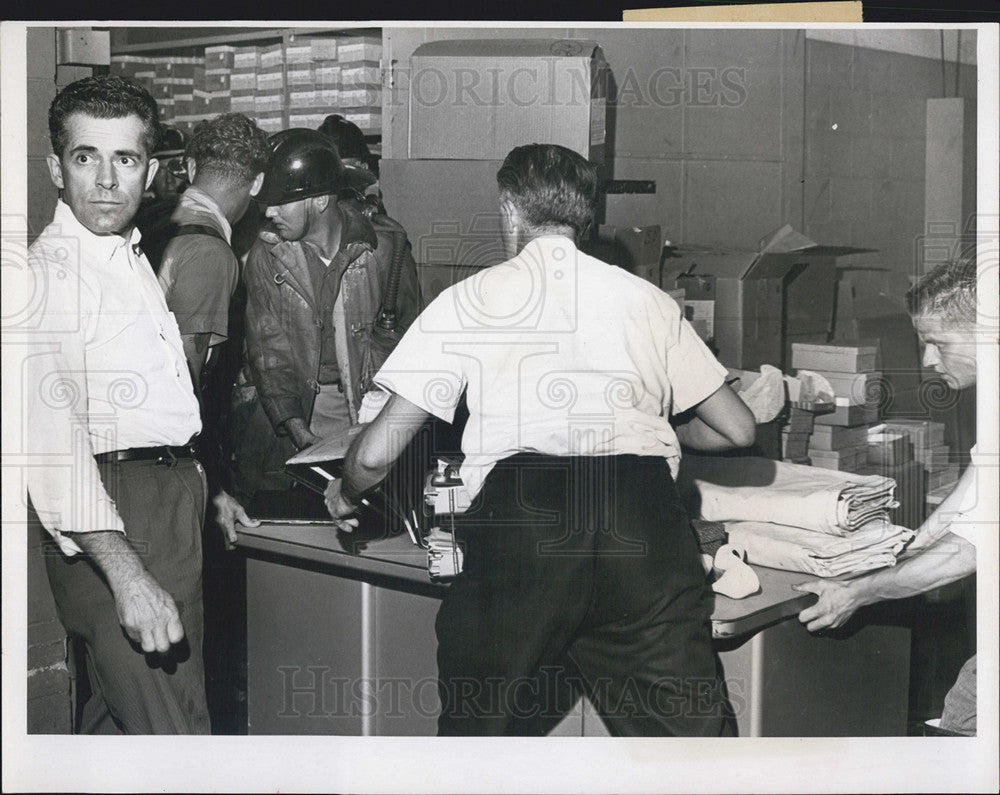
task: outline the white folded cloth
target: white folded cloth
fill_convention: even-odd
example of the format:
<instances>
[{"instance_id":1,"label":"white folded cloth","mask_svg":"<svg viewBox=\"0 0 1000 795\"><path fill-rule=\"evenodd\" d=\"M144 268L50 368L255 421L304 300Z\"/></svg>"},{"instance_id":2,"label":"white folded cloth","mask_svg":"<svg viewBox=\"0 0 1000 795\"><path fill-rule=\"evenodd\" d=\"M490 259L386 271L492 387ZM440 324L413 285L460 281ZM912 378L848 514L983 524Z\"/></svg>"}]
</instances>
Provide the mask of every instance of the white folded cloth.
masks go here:
<instances>
[{"instance_id":1,"label":"white folded cloth","mask_svg":"<svg viewBox=\"0 0 1000 795\"><path fill-rule=\"evenodd\" d=\"M746 549L748 562L773 568L805 572L821 577L831 577L862 572L895 565L897 557L914 535L913 531L903 527L891 525L870 525L845 537L838 537L798 527L758 521L726 522L729 543Z\"/></svg>"},{"instance_id":2,"label":"white folded cloth","mask_svg":"<svg viewBox=\"0 0 1000 795\"><path fill-rule=\"evenodd\" d=\"M844 536L870 526L881 528L891 527L887 511L898 505L894 498L895 480L877 475L861 475L754 457L732 457L688 454L683 458L677 485L699 518L711 521L763 521L803 528L837 536Z\"/></svg>"}]
</instances>

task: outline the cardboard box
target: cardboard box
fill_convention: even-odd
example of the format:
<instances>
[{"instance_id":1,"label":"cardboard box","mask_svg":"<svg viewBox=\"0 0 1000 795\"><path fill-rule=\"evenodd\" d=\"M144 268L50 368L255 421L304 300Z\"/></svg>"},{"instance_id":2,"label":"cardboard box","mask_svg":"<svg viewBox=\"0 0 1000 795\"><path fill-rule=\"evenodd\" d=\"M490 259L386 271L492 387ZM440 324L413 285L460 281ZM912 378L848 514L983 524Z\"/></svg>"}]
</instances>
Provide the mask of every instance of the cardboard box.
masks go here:
<instances>
[{"instance_id":1,"label":"cardboard box","mask_svg":"<svg viewBox=\"0 0 1000 795\"><path fill-rule=\"evenodd\" d=\"M759 242L757 250L728 250L699 247L670 247L663 268L663 285L683 287L690 293L693 276L714 277L714 282L705 282L714 294L714 337L719 359L725 366L756 370L764 363L784 369L791 356L791 344L801 337L832 332L837 258L867 250L848 247L820 246L786 225Z\"/></svg>"},{"instance_id":2,"label":"cardboard box","mask_svg":"<svg viewBox=\"0 0 1000 795\"><path fill-rule=\"evenodd\" d=\"M675 284L685 290L686 303L685 308L685 317L690 322L701 339L706 342L714 342L715 326L715 295L716 281L714 276L709 275L681 274L676 277ZM669 287L669 283L664 285L661 271L661 285Z\"/></svg>"},{"instance_id":3,"label":"cardboard box","mask_svg":"<svg viewBox=\"0 0 1000 795\"><path fill-rule=\"evenodd\" d=\"M254 114L255 100L254 94L239 94L233 93L230 100L231 112L235 112L247 114Z\"/></svg>"},{"instance_id":4,"label":"cardboard box","mask_svg":"<svg viewBox=\"0 0 1000 795\"><path fill-rule=\"evenodd\" d=\"M792 355L791 364L792 368L816 371L829 371L843 373L854 373L869 372L876 369L877 345L857 345L859 346L825 344L791 343Z\"/></svg>"},{"instance_id":5,"label":"cardboard box","mask_svg":"<svg viewBox=\"0 0 1000 795\"><path fill-rule=\"evenodd\" d=\"M256 74L252 72L233 72L230 76L229 82L231 91L235 94L241 92L252 92L256 91Z\"/></svg>"},{"instance_id":6,"label":"cardboard box","mask_svg":"<svg viewBox=\"0 0 1000 795\"><path fill-rule=\"evenodd\" d=\"M323 113L308 112L308 113L299 112L297 113L290 113L289 120L289 124L290 128L303 127L314 129L318 128L322 123L325 117Z\"/></svg>"},{"instance_id":7,"label":"cardboard box","mask_svg":"<svg viewBox=\"0 0 1000 795\"><path fill-rule=\"evenodd\" d=\"M782 429L792 433L812 433L815 428L815 414L812 412L792 407L789 410L789 417Z\"/></svg>"},{"instance_id":8,"label":"cardboard box","mask_svg":"<svg viewBox=\"0 0 1000 795\"><path fill-rule=\"evenodd\" d=\"M659 287L660 283L659 265L662 246L662 235L660 225L642 227L619 227L611 225L599 225L597 239L589 252L598 259L616 265L633 274L645 279ZM687 303L687 294L685 289L684 296Z\"/></svg>"},{"instance_id":9,"label":"cardboard box","mask_svg":"<svg viewBox=\"0 0 1000 795\"><path fill-rule=\"evenodd\" d=\"M905 433L913 440L915 457L919 457L925 449L944 444L944 424L927 420L923 420L900 418L893 418L885 421L884 425L887 431Z\"/></svg>"},{"instance_id":10,"label":"cardboard box","mask_svg":"<svg viewBox=\"0 0 1000 795\"><path fill-rule=\"evenodd\" d=\"M275 44L258 47L259 59L259 69L271 69L276 67L281 68L284 59L283 52L283 45L279 43Z\"/></svg>"},{"instance_id":11,"label":"cardboard box","mask_svg":"<svg viewBox=\"0 0 1000 795\"><path fill-rule=\"evenodd\" d=\"M308 87L313 88L316 82L314 69L312 64L300 64L298 65L290 65L286 72L286 83L289 87L296 86Z\"/></svg>"},{"instance_id":12,"label":"cardboard box","mask_svg":"<svg viewBox=\"0 0 1000 795\"><path fill-rule=\"evenodd\" d=\"M322 88L339 88L341 81L341 69L339 65L323 63L315 66L314 71L316 86Z\"/></svg>"},{"instance_id":13,"label":"cardboard box","mask_svg":"<svg viewBox=\"0 0 1000 795\"><path fill-rule=\"evenodd\" d=\"M233 69L237 71L256 71L259 66L259 56L258 47L252 45L247 46L243 46L235 48L233 63Z\"/></svg>"},{"instance_id":14,"label":"cardboard box","mask_svg":"<svg viewBox=\"0 0 1000 795\"><path fill-rule=\"evenodd\" d=\"M235 57L236 47L229 45L214 45L205 48L205 65L206 69L217 70L231 70L235 64Z\"/></svg>"},{"instance_id":15,"label":"cardboard box","mask_svg":"<svg viewBox=\"0 0 1000 795\"><path fill-rule=\"evenodd\" d=\"M814 423L818 426L830 425L847 426L870 425L876 423L879 418L878 408L874 406L856 405L837 405L833 411L816 414Z\"/></svg>"},{"instance_id":16,"label":"cardboard box","mask_svg":"<svg viewBox=\"0 0 1000 795\"><path fill-rule=\"evenodd\" d=\"M953 464L939 470L926 472L925 477L926 488L930 491L942 488L943 486L952 485L959 479L959 469L957 464Z\"/></svg>"},{"instance_id":17,"label":"cardboard box","mask_svg":"<svg viewBox=\"0 0 1000 795\"><path fill-rule=\"evenodd\" d=\"M915 453L914 458L923 464L924 468L928 471L938 471L946 468L953 463L952 459L951 450L948 445L935 445L935 446L923 449Z\"/></svg>"},{"instance_id":18,"label":"cardboard box","mask_svg":"<svg viewBox=\"0 0 1000 795\"><path fill-rule=\"evenodd\" d=\"M381 71L378 62L347 62L341 61L341 84L346 87L352 85L381 85Z\"/></svg>"},{"instance_id":19,"label":"cardboard box","mask_svg":"<svg viewBox=\"0 0 1000 795\"><path fill-rule=\"evenodd\" d=\"M281 112L284 101L284 93L280 91L263 91L257 93L254 97L254 113L266 113Z\"/></svg>"},{"instance_id":20,"label":"cardboard box","mask_svg":"<svg viewBox=\"0 0 1000 795\"><path fill-rule=\"evenodd\" d=\"M408 233L416 262L421 265L457 265L483 267L496 264L506 259L500 235L500 216L496 177L501 161L469 160L453 161L433 160L384 159L380 163L380 181L384 202L391 216L399 222Z\"/></svg>"},{"instance_id":21,"label":"cardboard box","mask_svg":"<svg viewBox=\"0 0 1000 795\"><path fill-rule=\"evenodd\" d=\"M382 51L382 45L380 36L355 36L341 37L336 43L335 57L342 61L373 61L377 62L381 59Z\"/></svg>"},{"instance_id":22,"label":"cardboard box","mask_svg":"<svg viewBox=\"0 0 1000 795\"><path fill-rule=\"evenodd\" d=\"M790 433L782 432L781 436L782 442L782 458L786 460L808 457L809 433Z\"/></svg>"},{"instance_id":23,"label":"cardboard box","mask_svg":"<svg viewBox=\"0 0 1000 795\"><path fill-rule=\"evenodd\" d=\"M816 370L817 373L827 379L832 387L836 397L845 398L848 405L877 405L884 390L884 382L882 374L878 372L843 372L821 371Z\"/></svg>"},{"instance_id":24,"label":"cardboard box","mask_svg":"<svg viewBox=\"0 0 1000 795\"><path fill-rule=\"evenodd\" d=\"M834 451L849 448L867 447L868 441L868 426L862 426L816 425L813 429L809 442L810 450Z\"/></svg>"},{"instance_id":25,"label":"cardboard box","mask_svg":"<svg viewBox=\"0 0 1000 795\"><path fill-rule=\"evenodd\" d=\"M867 453L867 447L863 448L848 448L841 450L819 450L809 449L808 454L812 466L822 468L848 472L855 472L864 466Z\"/></svg>"},{"instance_id":26,"label":"cardboard box","mask_svg":"<svg viewBox=\"0 0 1000 795\"><path fill-rule=\"evenodd\" d=\"M514 147L532 142L560 144L599 164L605 160L606 106L608 71L604 56L596 42L583 40L501 39L434 41L420 45L411 56L409 87L410 130L409 158L502 160Z\"/></svg>"},{"instance_id":27,"label":"cardboard box","mask_svg":"<svg viewBox=\"0 0 1000 795\"><path fill-rule=\"evenodd\" d=\"M381 112L381 85L360 85L356 84L349 86L342 84L340 88L340 104L347 108L365 108L372 112L376 111Z\"/></svg>"},{"instance_id":28,"label":"cardboard box","mask_svg":"<svg viewBox=\"0 0 1000 795\"><path fill-rule=\"evenodd\" d=\"M277 71L258 72L256 79L256 91L261 92L269 93L272 92L280 92L284 90L284 74L279 70Z\"/></svg>"},{"instance_id":29,"label":"cardboard box","mask_svg":"<svg viewBox=\"0 0 1000 795\"><path fill-rule=\"evenodd\" d=\"M214 92L209 96L208 105L208 112L213 115L228 113L232 111L232 95L228 92Z\"/></svg>"},{"instance_id":30,"label":"cardboard box","mask_svg":"<svg viewBox=\"0 0 1000 795\"><path fill-rule=\"evenodd\" d=\"M867 463L873 465L898 466L913 460L913 444L906 435L901 433L868 433L868 448Z\"/></svg>"}]
</instances>

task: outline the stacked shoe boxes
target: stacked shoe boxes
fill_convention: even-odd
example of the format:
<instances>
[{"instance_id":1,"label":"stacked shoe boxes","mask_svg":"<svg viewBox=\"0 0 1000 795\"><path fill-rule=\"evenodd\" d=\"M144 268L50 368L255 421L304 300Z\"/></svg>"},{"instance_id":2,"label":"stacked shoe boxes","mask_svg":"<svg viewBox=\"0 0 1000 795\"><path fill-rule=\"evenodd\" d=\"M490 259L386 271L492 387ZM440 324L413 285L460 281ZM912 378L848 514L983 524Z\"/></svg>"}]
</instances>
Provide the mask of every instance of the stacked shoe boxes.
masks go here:
<instances>
[{"instance_id":1,"label":"stacked shoe boxes","mask_svg":"<svg viewBox=\"0 0 1000 795\"><path fill-rule=\"evenodd\" d=\"M921 464L914 460L914 445L907 434L891 430L885 425L879 425L869 431L867 463L859 470L863 474L875 474L892 478L896 483L895 496L900 505L889 512L893 523L913 529L917 528L923 520L923 509L925 498L924 473Z\"/></svg>"},{"instance_id":2,"label":"stacked shoe boxes","mask_svg":"<svg viewBox=\"0 0 1000 795\"><path fill-rule=\"evenodd\" d=\"M283 129L284 120L285 91L283 46L280 42L258 47L258 69L256 75L253 116L262 130L270 134Z\"/></svg>"},{"instance_id":3,"label":"stacked shoe boxes","mask_svg":"<svg viewBox=\"0 0 1000 795\"><path fill-rule=\"evenodd\" d=\"M286 77L289 111L289 127L318 128L328 114L339 112L340 65L337 60L338 38L330 36L293 36L286 51Z\"/></svg>"},{"instance_id":4,"label":"stacked shoe boxes","mask_svg":"<svg viewBox=\"0 0 1000 795\"><path fill-rule=\"evenodd\" d=\"M338 45L338 60L341 68L339 104L345 119L357 125L366 134L377 134L381 132L382 119L381 62L382 48L380 36L350 36L341 38Z\"/></svg>"},{"instance_id":5,"label":"stacked shoe boxes","mask_svg":"<svg viewBox=\"0 0 1000 795\"><path fill-rule=\"evenodd\" d=\"M153 80L153 95L157 102L162 122L172 124L190 137L196 122L194 94L195 84L204 87L204 63L200 57L191 57L156 57L155 62L155 76Z\"/></svg>"},{"instance_id":6,"label":"stacked shoe boxes","mask_svg":"<svg viewBox=\"0 0 1000 795\"><path fill-rule=\"evenodd\" d=\"M799 408L791 407L787 422L782 426L781 431L782 460L794 463L808 465L812 462L809 457L809 441L815 426L815 416L813 412Z\"/></svg>"},{"instance_id":7,"label":"stacked shoe boxes","mask_svg":"<svg viewBox=\"0 0 1000 795\"><path fill-rule=\"evenodd\" d=\"M259 66L259 54L257 45L249 45L235 47L233 62L233 67L230 77L231 111L253 116L255 112L255 104L254 99L257 87L257 73Z\"/></svg>"},{"instance_id":8,"label":"stacked shoe boxes","mask_svg":"<svg viewBox=\"0 0 1000 795\"><path fill-rule=\"evenodd\" d=\"M109 73L114 76L119 76L138 83L152 93L153 89L153 81L156 75L155 58L149 56L127 55L118 55L111 58Z\"/></svg>"},{"instance_id":9,"label":"stacked shoe boxes","mask_svg":"<svg viewBox=\"0 0 1000 795\"><path fill-rule=\"evenodd\" d=\"M206 116L210 117L230 112L232 108L232 75L234 68L236 47L229 45L219 45L205 48L205 74L207 98L207 111Z\"/></svg>"},{"instance_id":10,"label":"stacked shoe boxes","mask_svg":"<svg viewBox=\"0 0 1000 795\"><path fill-rule=\"evenodd\" d=\"M913 457L922 469L925 489L928 493L955 482L959 476L959 466L953 458L951 449L944 441L945 427L943 423L928 420L895 418L885 423L887 432L901 433L908 436L913 446Z\"/></svg>"},{"instance_id":11,"label":"stacked shoe boxes","mask_svg":"<svg viewBox=\"0 0 1000 795\"><path fill-rule=\"evenodd\" d=\"M833 345L792 343L792 367L799 371L806 370L819 374L829 382L834 392L835 404L834 411L816 414L814 427L808 441L807 455L813 466L856 473L868 463L868 428L878 420L878 403L881 385L881 374L876 371L878 350L876 345Z\"/></svg>"}]
</instances>

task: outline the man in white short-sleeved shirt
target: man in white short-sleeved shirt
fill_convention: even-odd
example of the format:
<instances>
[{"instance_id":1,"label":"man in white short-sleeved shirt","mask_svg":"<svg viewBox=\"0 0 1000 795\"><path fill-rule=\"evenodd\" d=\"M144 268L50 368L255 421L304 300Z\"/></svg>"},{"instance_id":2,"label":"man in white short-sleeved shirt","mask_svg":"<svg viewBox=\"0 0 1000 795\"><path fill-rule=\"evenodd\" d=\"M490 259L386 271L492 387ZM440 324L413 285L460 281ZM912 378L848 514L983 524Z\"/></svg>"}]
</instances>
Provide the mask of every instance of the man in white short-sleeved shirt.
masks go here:
<instances>
[{"instance_id":1,"label":"man in white short-sleeved shirt","mask_svg":"<svg viewBox=\"0 0 1000 795\"><path fill-rule=\"evenodd\" d=\"M995 488L995 482L988 485L974 447L970 464L951 493L918 529L907 558L894 567L876 571L848 581L812 580L795 587L818 594L818 601L798 615L811 632L842 626L859 607L885 600L912 597L961 579L976 572L976 545L984 532L996 532L996 517L989 517L976 496L985 488ZM910 310L919 339L924 346L923 365L940 373L952 389L966 388L976 383L976 291L977 267L975 254L938 266L923 277L908 293ZM976 658L975 654L960 670L958 681L946 697L940 728L960 734L976 734Z\"/></svg>"},{"instance_id":2,"label":"man in white short-sleeved shirt","mask_svg":"<svg viewBox=\"0 0 1000 795\"><path fill-rule=\"evenodd\" d=\"M683 318L676 303L652 284L580 252L575 241L592 220L597 192L596 172L582 157L560 146L534 144L513 149L498 172L504 245L510 258L442 292L409 329L374 380L393 395L377 419L351 444L343 477L327 490L327 505L344 530L357 522L349 517L368 490L377 485L429 414L450 422L463 393L469 407L460 473L474 499L455 532L465 549L465 569L450 586L437 618L441 734L525 734L545 732L559 716L567 688L588 693L612 732L621 735L720 735L731 730L710 634L710 600L691 528L674 486L681 443L707 451L749 445L754 435L754 417L724 382L726 373ZM690 410L689 419L674 429L669 417Z\"/></svg>"},{"instance_id":3,"label":"man in white short-sleeved shirt","mask_svg":"<svg viewBox=\"0 0 1000 795\"><path fill-rule=\"evenodd\" d=\"M151 156L159 132L157 103L142 87L114 76L83 78L62 89L50 105L49 120L53 151L48 160L52 182L61 191L53 219L29 250L29 269L42 295L26 371L29 522L42 524L52 538L45 545L45 563L59 617L68 634L84 640L91 695L80 711L79 733L208 734L210 730L202 655L203 621L201 532L206 498L205 475L190 446L202 425L178 327L140 245L133 218L157 168Z\"/></svg>"}]
</instances>

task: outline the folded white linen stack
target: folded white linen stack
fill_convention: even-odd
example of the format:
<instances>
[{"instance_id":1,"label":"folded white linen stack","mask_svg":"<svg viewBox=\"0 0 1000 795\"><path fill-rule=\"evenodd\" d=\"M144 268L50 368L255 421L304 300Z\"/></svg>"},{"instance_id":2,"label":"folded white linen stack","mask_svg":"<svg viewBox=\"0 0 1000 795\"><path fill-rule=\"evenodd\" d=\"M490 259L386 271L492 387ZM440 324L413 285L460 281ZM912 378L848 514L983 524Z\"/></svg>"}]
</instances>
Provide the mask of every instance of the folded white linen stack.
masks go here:
<instances>
[{"instance_id":1,"label":"folded white linen stack","mask_svg":"<svg viewBox=\"0 0 1000 795\"><path fill-rule=\"evenodd\" d=\"M748 562L768 567L809 573L821 577L832 577L895 565L897 556L914 536L914 531L899 526L871 524L845 537L837 537L798 527L755 521L726 522L729 544L744 548Z\"/></svg>"},{"instance_id":2,"label":"folded white linen stack","mask_svg":"<svg viewBox=\"0 0 1000 795\"><path fill-rule=\"evenodd\" d=\"M687 454L682 461L678 485L700 518L711 521L731 522L748 520L770 522L838 536L845 536L872 526L883 529L891 526L887 511L898 505L894 498L895 481L887 477L835 471L756 457L730 457Z\"/></svg>"}]
</instances>

